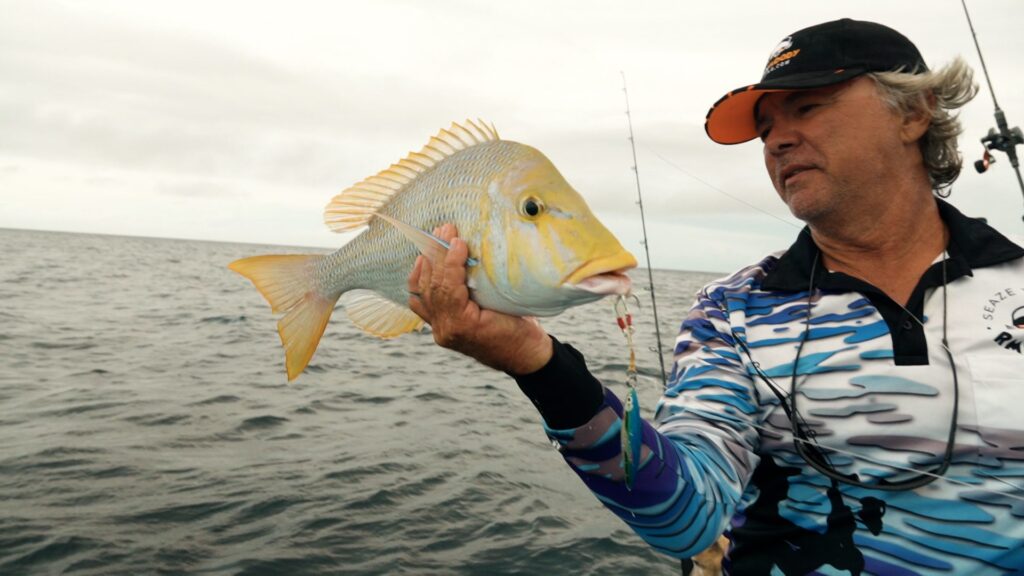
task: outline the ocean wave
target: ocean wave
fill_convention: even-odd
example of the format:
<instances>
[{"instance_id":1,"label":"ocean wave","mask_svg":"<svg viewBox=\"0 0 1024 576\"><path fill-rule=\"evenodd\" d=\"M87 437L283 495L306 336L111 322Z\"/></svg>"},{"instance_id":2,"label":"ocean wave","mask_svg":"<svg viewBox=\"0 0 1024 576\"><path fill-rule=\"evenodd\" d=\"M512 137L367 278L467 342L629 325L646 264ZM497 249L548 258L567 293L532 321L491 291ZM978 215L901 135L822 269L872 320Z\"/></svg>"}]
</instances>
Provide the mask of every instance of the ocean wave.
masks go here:
<instances>
[{"instance_id":1,"label":"ocean wave","mask_svg":"<svg viewBox=\"0 0 1024 576\"><path fill-rule=\"evenodd\" d=\"M245 281L225 271L225 264L259 249L245 245L0 230L0 284L8 305L0 314L5 371L0 372L0 433L4 448L0 450L0 574L305 574L678 573L678 564L655 555L599 504L553 453L543 434L539 416L509 378L435 347L428 331L385 342L365 336L336 314L309 370L288 384L274 317ZM578 347L611 385L620 385L626 350L605 302L543 321L554 334ZM671 321L682 317L694 291L690 277L679 273L664 291ZM643 349L637 351L645 375L657 361ZM657 386L641 389L643 406L654 406ZM636 317L639 330L648 325L642 310ZM675 287L689 294L672 304Z\"/></svg>"}]
</instances>

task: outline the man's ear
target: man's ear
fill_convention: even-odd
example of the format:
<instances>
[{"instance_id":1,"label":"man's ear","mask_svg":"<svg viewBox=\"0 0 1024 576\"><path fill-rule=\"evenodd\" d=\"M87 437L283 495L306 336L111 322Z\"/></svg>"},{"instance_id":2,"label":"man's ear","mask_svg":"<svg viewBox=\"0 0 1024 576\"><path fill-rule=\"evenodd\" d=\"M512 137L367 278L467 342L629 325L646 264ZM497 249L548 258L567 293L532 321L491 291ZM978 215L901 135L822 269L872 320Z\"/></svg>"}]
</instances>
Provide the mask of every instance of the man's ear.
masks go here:
<instances>
[{"instance_id":1,"label":"man's ear","mask_svg":"<svg viewBox=\"0 0 1024 576\"><path fill-rule=\"evenodd\" d=\"M904 116L901 127L901 138L906 143L911 143L916 142L925 135L930 126L932 117L932 111L936 104L936 99L933 93L929 91L925 97L920 101L920 106L916 107Z\"/></svg>"}]
</instances>

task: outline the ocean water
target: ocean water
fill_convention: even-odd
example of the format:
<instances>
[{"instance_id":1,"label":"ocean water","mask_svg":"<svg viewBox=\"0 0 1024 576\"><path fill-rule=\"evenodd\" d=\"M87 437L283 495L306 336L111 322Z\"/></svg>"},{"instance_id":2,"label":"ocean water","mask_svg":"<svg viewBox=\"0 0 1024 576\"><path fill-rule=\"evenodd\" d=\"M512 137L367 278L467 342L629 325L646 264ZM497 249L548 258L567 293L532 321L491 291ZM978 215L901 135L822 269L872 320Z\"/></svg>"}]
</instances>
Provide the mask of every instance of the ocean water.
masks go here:
<instances>
[{"instance_id":1,"label":"ocean water","mask_svg":"<svg viewBox=\"0 0 1024 576\"><path fill-rule=\"evenodd\" d=\"M337 312L306 374L288 385L273 315L251 284L224 267L236 257L297 250L278 247L26 231L0 231L0 574L679 574L678 562L651 551L591 495L546 441L538 414L509 378L435 346L428 332L382 341L363 335ZM583 351L593 372L607 384L621 391L628 354L608 300L580 307L543 322L549 331ZM695 291L713 275L656 270L655 277L663 338L668 349ZM648 417L660 391L651 308L636 312L641 373L641 402Z\"/></svg>"}]
</instances>

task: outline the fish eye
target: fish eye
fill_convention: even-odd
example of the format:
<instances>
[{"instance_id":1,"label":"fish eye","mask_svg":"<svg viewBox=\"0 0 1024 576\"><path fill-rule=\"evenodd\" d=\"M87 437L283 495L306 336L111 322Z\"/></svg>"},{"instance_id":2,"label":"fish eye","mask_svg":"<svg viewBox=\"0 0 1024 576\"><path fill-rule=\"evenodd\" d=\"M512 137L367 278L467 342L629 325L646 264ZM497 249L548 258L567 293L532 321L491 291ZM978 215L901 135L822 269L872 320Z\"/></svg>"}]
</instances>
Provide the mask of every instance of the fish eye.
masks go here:
<instances>
[{"instance_id":1,"label":"fish eye","mask_svg":"<svg viewBox=\"0 0 1024 576\"><path fill-rule=\"evenodd\" d=\"M543 203L538 199L532 197L528 197L523 202L521 206L521 212L528 217L536 217L543 211L544 207Z\"/></svg>"}]
</instances>

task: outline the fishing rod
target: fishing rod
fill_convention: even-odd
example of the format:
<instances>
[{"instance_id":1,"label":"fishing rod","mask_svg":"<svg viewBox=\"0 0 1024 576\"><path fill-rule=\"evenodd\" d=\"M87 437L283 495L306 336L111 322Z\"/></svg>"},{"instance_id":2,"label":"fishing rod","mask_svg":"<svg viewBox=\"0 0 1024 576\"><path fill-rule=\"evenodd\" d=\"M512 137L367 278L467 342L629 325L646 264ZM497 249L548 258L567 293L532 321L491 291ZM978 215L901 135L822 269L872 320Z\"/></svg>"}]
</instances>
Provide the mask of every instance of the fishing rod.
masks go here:
<instances>
[{"instance_id":1,"label":"fishing rod","mask_svg":"<svg viewBox=\"0 0 1024 576\"><path fill-rule=\"evenodd\" d=\"M996 150L1006 153L1014 170L1023 196L1024 196L1024 179L1021 174L1016 150L1016 146L1024 143L1024 134L1019 127L1009 128L1004 112L999 106L977 37L965 0L961 0L964 11L995 108L994 114L998 130L990 127L988 134L981 139L985 150L982 159L975 162L975 168L978 173L984 173L995 160L989 151Z\"/></svg>"},{"instance_id":2,"label":"fishing rod","mask_svg":"<svg viewBox=\"0 0 1024 576\"><path fill-rule=\"evenodd\" d=\"M638 199L636 203L639 207L643 234L642 244L645 251L650 293L651 296L658 355L660 366L660 375L663 387L667 387L667 379L663 355L663 349L657 310L654 284L648 242L638 167L635 142L625 76L624 72L620 71L623 82L623 89L626 105L626 113L629 130L629 139L631 146L633 162L632 170L634 172Z\"/></svg>"}]
</instances>

